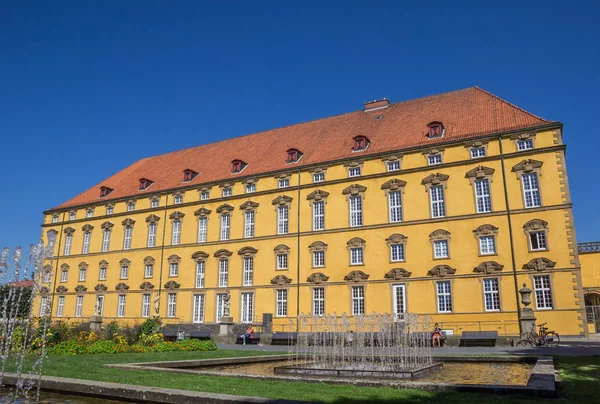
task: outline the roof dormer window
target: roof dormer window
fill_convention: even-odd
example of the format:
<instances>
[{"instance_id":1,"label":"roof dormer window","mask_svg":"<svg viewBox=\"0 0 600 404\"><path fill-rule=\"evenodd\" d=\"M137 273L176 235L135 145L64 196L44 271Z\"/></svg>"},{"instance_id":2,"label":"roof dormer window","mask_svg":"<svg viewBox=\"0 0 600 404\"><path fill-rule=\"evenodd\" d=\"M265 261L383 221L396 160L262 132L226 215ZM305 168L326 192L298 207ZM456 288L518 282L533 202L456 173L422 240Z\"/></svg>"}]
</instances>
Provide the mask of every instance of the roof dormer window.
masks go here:
<instances>
[{"instance_id":1,"label":"roof dormer window","mask_svg":"<svg viewBox=\"0 0 600 404\"><path fill-rule=\"evenodd\" d=\"M303 154L299 150L295 149L291 149L287 150L287 158L286 162L289 163L294 163L299 161Z\"/></svg>"},{"instance_id":2,"label":"roof dormer window","mask_svg":"<svg viewBox=\"0 0 600 404\"><path fill-rule=\"evenodd\" d=\"M363 136L357 136L353 138L354 142L354 146L352 150L355 152L360 151L366 150L370 144L370 140L367 137Z\"/></svg>"},{"instance_id":3,"label":"roof dormer window","mask_svg":"<svg viewBox=\"0 0 600 404\"><path fill-rule=\"evenodd\" d=\"M193 180L198 174L198 172L196 172L190 169L186 169L185 171L184 169L184 177L183 182L188 182Z\"/></svg>"},{"instance_id":4,"label":"roof dormer window","mask_svg":"<svg viewBox=\"0 0 600 404\"><path fill-rule=\"evenodd\" d=\"M242 171L246 168L247 165L248 164L240 160L233 160L231 163L232 174L240 173Z\"/></svg>"},{"instance_id":5,"label":"roof dormer window","mask_svg":"<svg viewBox=\"0 0 600 404\"><path fill-rule=\"evenodd\" d=\"M108 196L113 190L114 189L105 186L101 186L100 189L100 198L102 198Z\"/></svg>"},{"instance_id":6,"label":"roof dormer window","mask_svg":"<svg viewBox=\"0 0 600 404\"><path fill-rule=\"evenodd\" d=\"M145 190L153 184L153 181L149 180L145 178L142 178L138 181L140 182L139 186L139 190Z\"/></svg>"},{"instance_id":7,"label":"roof dormer window","mask_svg":"<svg viewBox=\"0 0 600 404\"><path fill-rule=\"evenodd\" d=\"M436 138L443 137L445 132L445 128L443 124L440 122L435 121L428 124L428 135L426 135L430 138Z\"/></svg>"}]
</instances>

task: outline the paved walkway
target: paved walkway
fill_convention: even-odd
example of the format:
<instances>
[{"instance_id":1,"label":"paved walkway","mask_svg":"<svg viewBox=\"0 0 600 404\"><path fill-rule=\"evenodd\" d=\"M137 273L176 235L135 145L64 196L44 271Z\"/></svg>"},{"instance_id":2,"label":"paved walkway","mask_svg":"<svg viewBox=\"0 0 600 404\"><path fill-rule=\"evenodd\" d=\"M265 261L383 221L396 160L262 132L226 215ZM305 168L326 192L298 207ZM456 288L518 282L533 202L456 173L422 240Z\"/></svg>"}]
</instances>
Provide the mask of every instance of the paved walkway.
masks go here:
<instances>
[{"instance_id":1,"label":"paved walkway","mask_svg":"<svg viewBox=\"0 0 600 404\"><path fill-rule=\"evenodd\" d=\"M434 355L446 356L447 355L524 355L549 356L563 355L566 356L600 356L600 341L597 340L571 339L561 343L560 347L552 348L525 348L503 347L459 347L453 348L447 347L434 349ZM287 346L236 345L232 344L218 344L219 349L226 349L256 351L283 352L287 352L288 348Z\"/></svg>"}]
</instances>

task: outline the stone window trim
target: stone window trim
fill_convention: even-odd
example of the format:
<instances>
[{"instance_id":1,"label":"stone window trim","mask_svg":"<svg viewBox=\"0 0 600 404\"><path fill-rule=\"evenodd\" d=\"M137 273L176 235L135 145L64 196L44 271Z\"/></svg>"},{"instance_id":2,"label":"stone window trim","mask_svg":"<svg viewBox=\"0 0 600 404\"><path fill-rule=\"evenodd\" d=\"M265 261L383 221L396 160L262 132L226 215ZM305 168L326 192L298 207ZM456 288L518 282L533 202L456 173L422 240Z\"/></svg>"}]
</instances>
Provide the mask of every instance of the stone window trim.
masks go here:
<instances>
[{"instance_id":1,"label":"stone window trim","mask_svg":"<svg viewBox=\"0 0 600 404\"><path fill-rule=\"evenodd\" d=\"M531 306L535 311L539 310L540 311L545 311L554 310L558 309L555 291L555 284L554 273L549 273L532 273L528 274L530 284L529 288L532 290L531 299L532 301ZM537 308L536 298L534 277L538 276L548 276L550 284L550 294L552 301L552 308Z\"/></svg>"},{"instance_id":2,"label":"stone window trim","mask_svg":"<svg viewBox=\"0 0 600 404\"><path fill-rule=\"evenodd\" d=\"M81 270L84 269L82 270L87 270L89 266L88 263L84 262L82 262L78 264L78 268Z\"/></svg>"},{"instance_id":3,"label":"stone window trim","mask_svg":"<svg viewBox=\"0 0 600 404\"><path fill-rule=\"evenodd\" d=\"M212 186L204 186L197 189L199 197L200 199L200 195L204 192L208 192L210 195L210 192L212 188Z\"/></svg>"},{"instance_id":4,"label":"stone window trim","mask_svg":"<svg viewBox=\"0 0 600 404\"><path fill-rule=\"evenodd\" d=\"M445 260L451 258L451 247L450 249L451 233L444 229L437 229L429 234L429 239L431 244L432 250L432 259L436 261L439 260ZM435 247L434 242L440 240L448 240L448 257L440 258L435 258Z\"/></svg>"},{"instance_id":5,"label":"stone window trim","mask_svg":"<svg viewBox=\"0 0 600 404\"><path fill-rule=\"evenodd\" d=\"M201 207L194 212L194 215L200 218L201 217L208 217L211 213L212 212L211 210L204 207Z\"/></svg>"},{"instance_id":6,"label":"stone window trim","mask_svg":"<svg viewBox=\"0 0 600 404\"><path fill-rule=\"evenodd\" d=\"M69 271L70 267L69 264L65 263L64 262L61 266L61 271Z\"/></svg>"},{"instance_id":7,"label":"stone window trim","mask_svg":"<svg viewBox=\"0 0 600 404\"><path fill-rule=\"evenodd\" d=\"M402 167L402 160L404 156L405 155L399 154L395 155L392 155L384 157L381 159L384 164L384 168L387 173L387 164L391 162L396 162L396 161L400 163L400 167Z\"/></svg>"},{"instance_id":8,"label":"stone window trim","mask_svg":"<svg viewBox=\"0 0 600 404\"><path fill-rule=\"evenodd\" d=\"M366 258L366 241L359 237L353 237L346 243L346 247L348 251L348 265L353 267L360 266L365 266ZM351 253L352 248L362 248L362 264L352 264L352 260Z\"/></svg>"},{"instance_id":9,"label":"stone window trim","mask_svg":"<svg viewBox=\"0 0 600 404\"><path fill-rule=\"evenodd\" d=\"M68 288L62 285L61 285L56 288L56 292L60 294L64 294L68 292Z\"/></svg>"},{"instance_id":10,"label":"stone window trim","mask_svg":"<svg viewBox=\"0 0 600 404\"><path fill-rule=\"evenodd\" d=\"M234 184L234 182L227 182L223 183L218 185L218 186L222 191L222 189L231 188L229 189L233 188Z\"/></svg>"},{"instance_id":11,"label":"stone window trim","mask_svg":"<svg viewBox=\"0 0 600 404\"><path fill-rule=\"evenodd\" d=\"M285 195L280 195L272 200L272 204L273 206L274 204L276 211L278 207L283 206L290 206L293 199L292 197Z\"/></svg>"},{"instance_id":12,"label":"stone window trim","mask_svg":"<svg viewBox=\"0 0 600 404\"><path fill-rule=\"evenodd\" d=\"M523 230L526 236L526 240L528 248L528 252L533 253L542 251L546 251L550 250L550 246L548 234L550 230L547 222L543 220L539 219L532 219L523 225ZM542 232L542 230L545 234L546 248L545 250L531 250L530 234L534 232Z\"/></svg>"},{"instance_id":13,"label":"stone window trim","mask_svg":"<svg viewBox=\"0 0 600 404\"><path fill-rule=\"evenodd\" d=\"M167 259L168 263L171 264L179 264L181 261L181 257L176 254L171 254Z\"/></svg>"},{"instance_id":14,"label":"stone window trim","mask_svg":"<svg viewBox=\"0 0 600 404\"><path fill-rule=\"evenodd\" d=\"M222 204L224 205L220 205L216 210L217 213L222 216L227 214L231 214L234 210L234 207L228 204Z\"/></svg>"},{"instance_id":15,"label":"stone window trim","mask_svg":"<svg viewBox=\"0 0 600 404\"><path fill-rule=\"evenodd\" d=\"M503 308L504 300L502 294L502 281L503 277L499 276L493 276L493 272L487 274L491 276L482 276L478 278L481 288L481 298L482 306L481 313L495 313L502 312ZM499 305L499 310L486 310L485 289L484 280L496 279L498 287ZM532 292L532 298L535 298L533 290ZM533 299L531 303L534 303Z\"/></svg>"},{"instance_id":16,"label":"stone window trim","mask_svg":"<svg viewBox=\"0 0 600 404\"><path fill-rule=\"evenodd\" d=\"M124 292L125 291L129 290L130 286L123 282L121 282L116 285L115 290Z\"/></svg>"},{"instance_id":17,"label":"stone window trim","mask_svg":"<svg viewBox=\"0 0 600 404\"><path fill-rule=\"evenodd\" d=\"M495 261L484 261L474 268L473 272L486 275L490 275L494 274L503 270L504 266Z\"/></svg>"},{"instance_id":18,"label":"stone window trim","mask_svg":"<svg viewBox=\"0 0 600 404\"><path fill-rule=\"evenodd\" d=\"M101 260L99 263L99 268L105 268L107 269L109 264L108 263L106 260Z\"/></svg>"},{"instance_id":19,"label":"stone window trim","mask_svg":"<svg viewBox=\"0 0 600 404\"><path fill-rule=\"evenodd\" d=\"M290 269L290 265L289 258L291 250L290 247L284 244L280 244L275 247L273 251L274 251L275 260L274 269L277 271L285 271ZM287 255L288 265L287 269L278 269L277 264L279 254L280 255Z\"/></svg>"},{"instance_id":20,"label":"stone window trim","mask_svg":"<svg viewBox=\"0 0 600 404\"><path fill-rule=\"evenodd\" d=\"M323 251L327 251L328 246L329 245L322 241L315 241L308 246L310 252Z\"/></svg>"},{"instance_id":21,"label":"stone window trim","mask_svg":"<svg viewBox=\"0 0 600 404\"><path fill-rule=\"evenodd\" d=\"M136 200L132 199L130 199L126 201L126 207L128 208L129 205L133 204L134 208L136 204Z\"/></svg>"},{"instance_id":22,"label":"stone window trim","mask_svg":"<svg viewBox=\"0 0 600 404\"><path fill-rule=\"evenodd\" d=\"M343 195L345 195L347 200L352 196L360 196L363 200L365 197L365 193L367 189L368 188L364 186L359 184L352 184L344 189L342 192Z\"/></svg>"},{"instance_id":23,"label":"stone window trim","mask_svg":"<svg viewBox=\"0 0 600 404\"><path fill-rule=\"evenodd\" d=\"M144 265L154 265L155 263L155 259L151 256L146 256L143 261Z\"/></svg>"},{"instance_id":24,"label":"stone window trim","mask_svg":"<svg viewBox=\"0 0 600 404\"><path fill-rule=\"evenodd\" d=\"M39 294L44 297L47 297L50 291L50 289L48 287L44 286L39 289Z\"/></svg>"},{"instance_id":25,"label":"stone window trim","mask_svg":"<svg viewBox=\"0 0 600 404\"><path fill-rule=\"evenodd\" d=\"M171 195L174 203L176 197L181 196L182 200L182 204L183 203L184 193L185 195L184 191L179 191L175 192Z\"/></svg>"},{"instance_id":26,"label":"stone window trim","mask_svg":"<svg viewBox=\"0 0 600 404\"><path fill-rule=\"evenodd\" d=\"M78 293L82 293L87 292L87 287L83 285L77 285L74 290Z\"/></svg>"},{"instance_id":27,"label":"stone window trim","mask_svg":"<svg viewBox=\"0 0 600 404\"><path fill-rule=\"evenodd\" d=\"M278 274L270 280L270 284L274 285L283 286L281 285L291 284L292 280L292 279L287 276L282 274Z\"/></svg>"},{"instance_id":28,"label":"stone window trim","mask_svg":"<svg viewBox=\"0 0 600 404\"><path fill-rule=\"evenodd\" d=\"M186 215L183 212L176 210L169 215L169 218L174 221L179 221Z\"/></svg>"},{"instance_id":29,"label":"stone window trim","mask_svg":"<svg viewBox=\"0 0 600 404\"><path fill-rule=\"evenodd\" d=\"M228 259L234 254L230 251L225 249L220 249L214 253L213 256L219 259Z\"/></svg>"},{"instance_id":30,"label":"stone window trim","mask_svg":"<svg viewBox=\"0 0 600 404\"><path fill-rule=\"evenodd\" d=\"M360 168L361 174L362 174L364 163L364 161L360 160L356 160L358 161L352 161L344 163L344 165L343 165L346 169L347 172L352 168ZM349 173L346 174L348 174L349 177Z\"/></svg>"},{"instance_id":31,"label":"stone window trim","mask_svg":"<svg viewBox=\"0 0 600 404\"><path fill-rule=\"evenodd\" d=\"M479 180L486 179L491 183L493 181L492 177L495 171L495 169L483 166L479 166L470 170L465 174L465 178L469 179L471 186L473 186L475 180Z\"/></svg>"},{"instance_id":32,"label":"stone window trim","mask_svg":"<svg viewBox=\"0 0 600 404\"><path fill-rule=\"evenodd\" d=\"M329 192L322 190L315 190L308 194L306 199L309 201L310 206L312 206L312 203L322 201L326 204L327 204L327 200L329 195Z\"/></svg>"},{"instance_id":33,"label":"stone window trim","mask_svg":"<svg viewBox=\"0 0 600 404\"><path fill-rule=\"evenodd\" d=\"M69 226L70 227L67 227L63 230L66 235L73 235L75 231L75 229Z\"/></svg>"},{"instance_id":34,"label":"stone window trim","mask_svg":"<svg viewBox=\"0 0 600 404\"><path fill-rule=\"evenodd\" d=\"M544 257L540 257L530 260L528 263L523 265L522 270L528 270L532 271L541 272L553 269L556 265L556 262Z\"/></svg>"},{"instance_id":35,"label":"stone window trim","mask_svg":"<svg viewBox=\"0 0 600 404\"><path fill-rule=\"evenodd\" d=\"M104 284L98 283L94 288L95 291L98 292L104 292L108 290L108 287Z\"/></svg>"},{"instance_id":36,"label":"stone window trim","mask_svg":"<svg viewBox=\"0 0 600 404\"><path fill-rule=\"evenodd\" d=\"M242 184L246 185L250 185L252 184L256 185L258 183L259 179L257 178L247 178L243 180L242 179Z\"/></svg>"},{"instance_id":37,"label":"stone window trim","mask_svg":"<svg viewBox=\"0 0 600 404\"><path fill-rule=\"evenodd\" d=\"M243 247L239 250L238 251L238 255L242 257L242 258L255 257L258 251L258 250L252 247L248 246L244 247Z\"/></svg>"},{"instance_id":38,"label":"stone window trim","mask_svg":"<svg viewBox=\"0 0 600 404\"><path fill-rule=\"evenodd\" d=\"M423 157L424 155L426 165L430 166L429 165L429 160L427 159L431 156L440 154L442 161L442 165L444 162L444 154L445 148L441 147L435 147L422 152Z\"/></svg>"},{"instance_id":39,"label":"stone window trim","mask_svg":"<svg viewBox=\"0 0 600 404\"><path fill-rule=\"evenodd\" d=\"M533 148L535 149L535 142L536 134L534 133L522 133L520 134L513 135L509 138L514 142L515 146L515 150L518 151L518 142L521 141L527 140L531 140L533 144Z\"/></svg>"},{"instance_id":40,"label":"stone window trim","mask_svg":"<svg viewBox=\"0 0 600 404\"><path fill-rule=\"evenodd\" d=\"M73 209L69 211L68 212L68 213L69 219L71 215L76 215L77 211L77 209Z\"/></svg>"},{"instance_id":41,"label":"stone window trim","mask_svg":"<svg viewBox=\"0 0 600 404\"><path fill-rule=\"evenodd\" d=\"M530 159L526 159L518 163L512 168L512 172L516 173L517 179L521 179L522 175L525 173L536 173L541 178L541 167L543 166L543 162L538 160Z\"/></svg>"},{"instance_id":42,"label":"stone window trim","mask_svg":"<svg viewBox=\"0 0 600 404\"><path fill-rule=\"evenodd\" d=\"M471 150L475 148L484 148L486 157L488 154L488 145L489 141L487 140L477 140L475 141L470 141L465 143L464 146L467 149L468 153L469 159L472 159L471 154Z\"/></svg>"},{"instance_id":43,"label":"stone window trim","mask_svg":"<svg viewBox=\"0 0 600 404\"><path fill-rule=\"evenodd\" d=\"M130 218L127 218L122 221L123 228L124 227L133 227L136 221L135 220Z\"/></svg>"},{"instance_id":44,"label":"stone window trim","mask_svg":"<svg viewBox=\"0 0 600 404\"><path fill-rule=\"evenodd\" d=\"M179 289L181 285L177 282L173 280L169 280L171 281L166 282L164 286L164 288L171 291L172 292L176 290L174 289Z\"/></svg>"},{"instance_id":45,"label":"stone window trim","mask_svg":"<svg viewBox=\"0 0 600 404\"><path fill-rule=\"evenodd\" d=\"M288 173L284 173L277 175L273 178L277 181L277 187L280 180L286 180L286 179L290 181L290 187L291 185L291 178L292 174Z\"/></svg>"},{"instance_id":46,"label":"stone window trim","mask_svg":"<svg viewBox=\"0 0 600 404\"><path fill-rule=\"evenodd\" d=\"M353 270L346 275L344 276L344 280L349 282L358 283L362 281L366 281L369 279L370 275L365 273L364 271L358 270Z\"/></svg>"},{"instance_id":47,"label":"stone window trim","mask_svg":"<svg viewBox=\"0 0 600 404\"><path fill-rule=\"evenodd\" d=\"M149 197L150 205L151 206L152 206L152 202L155 201L159 201L160 204L161 197L156 195L154 196Z\"/></svg>"},{"instance_id":48,"label":"stone window trim","mask_svg":"<svg viewBox=\"0 0 600 404\"><path fill-rule=\"evenodd\" d=\"M52 216L53 219L57 219L56 220L57 223L60 219L60 215L58 213L54 213Z\"/></svg>"},{"instance_id":49,"label":"stone window trim","mask_svg":"<svg viewBox=\"0 0 600 404\"><path fill-rule=\"evenodd\" d=\"M327 168L326 166L323 166L319 167L315 167L308 170L310 172L308 173L315 174L322 173L326 174Z\"/></svg>"},{"instance_id":50,"label":"stone window trim","mask_svg":"<svg viewBox=\"0 0 600 404\"><path fill-rule=\"evenodd\" d=\"M403 268L394 268L390 270L384 275L384 279L386 279L392 281L397 281L402 280L408 278L412 275L412 272L410 272Z\"/></svg>"},{"instance_id":51,"label":"stone window trim","mask_svg":"<svg viewBox=\"0 0 600 404\"><path fill-rule=\"evenodd\" d=\"M147 222L145 223L152 224L157 223L160 219L160 217L154 214L150 214L152 215L147 216L145 220Z\"/></svg>"},{"instance_id":52,"label":"stone window trim","mask_svg":"<svg viewBox=\"0 0 600 404\"><path fill-rule=\"evenodd\" d=\"M89 212L93 212L91 213L93 214L95 210L95 207L94 206L90 206L86 208L85 209L86 213L86 217Z\"/></svg>"},{"instance_id":53,"label":"stone window trim","mask_svg":"<svg viewBox=\"0 0 600 404\"><path fill-rule=\"evenodd\" d=\"M109 221L106 221L101 224L101 228L104 230L111 230L114 225L113 223Z\"/></svg>"},{"instance_id":54,"label":"stone window trim","mask_svg":"<svg viewBox=\"0 0 600 404\"><path fill-rule=\"evenodd\" d=\"M148 291L154 289L155 285L150 282L146 281L141 284L140 285L140 289L144 291Z\"/></svg>"},{"instance_id":55,"label":"stone window trim","mask_svg":"<svg viewBox=\"0 0 600 404\"><path fill-rule=\"evenodd\" d=\"M321 272L315 272L313 273L307 277L307 282L317 285L321 285L329 280L329 276L328 276Z\"/></svg>"},{"instance_id":56,"label":"stone window trim","mask_svg":"<svg viewBox=\"0 0 600 404\"><path fill-rule=\"evenodd\" d=\"M430 276L433 276L443 278L449 275L453 275L456 273L456 269L450 266L451 265L442 264L441 265L437 265L430 269L427 274Z\"/></svg>"},{"instance_id":57,"label":"stone window trim","mask_svg":"<svg viewBox=\"0 0 600 404\"><path fill-rule=\"evenodd\" d=\"M422 179L421 184L425 186L426 192L428 192L432 186L443 185L444 189L447 189L447 182L450 176L445 174L439 173L433 173Z\"/></svg>"},{"instance_id":58,"label":"stone window trim","mask_svg":"<svg viewBox=\"0 0 600 404\"><path fill-rule=\"evenodd\" d=\"M389 237L385 239L386 245L387 245L389 250L390 250L388 255L390 264L399 262L397 261L392 261L391 258L391 246L394 245L403 245L404 247L404 258L403 262L406 262L406 246L408 239L408 237L402 234L398 233L394 233L389 236Z\"/></svg>"},{"instance_id":59,"label":"stone window trim","mask_svg":"<svg viewBox=\"0 0 600 404\"><path fill-rule=\"evenodd\" d=\"M477 244L478 256L480 257L497 256L498 254L497 241L497 237L499 228L493 225L489 224L483 224L476 228L473 232L474 236L477 240ZM494 254L481 254L480 242L480 238L484 236L494 236L495 251L496 250Z\"/></svg>"},{"instance_id":60,"label":"stone window trim","mask_svg":"<svg viewBox=\"0 0 600 404\"><path fill-rule=\"evenodd\" d=\"M249 200L240 205L239 209L245 212L250 211L257 211L255 210L259 207L259 203Z\"/></svg>"},{"instance_id":61,"label":"stone window trim","mask_svg":"<svg viewBox=\"0 0 600 404\"><path fill-rule=\"evenodd\" d=\"M91 232L93 230L94 226L90 224L85 224L87 225L82 226L82 231L85 233Z\"/></svg>"},{"instance_id":62,"label":"stone window trim","mask_svg":"<svg viewBox=\"0 0 600 404\"><path fill-rule=\"evenodd\" d=\"M385 191L386 196L391 192L396 191L400 191L403 195L407 182L403 180L395 178L392 178L384 183L383 185L382 183L381 189Z\"/></svg>"},{"instance_id":63,"label":"stone window trim","mask_svg":"<svg viewBox=\"0 0 600 404\"><path fill-rule=\"evenodd\" d=\"M115 204L113 203L109 203L105 205L106 210L110 209L110 208L114 209Z\"/></svg>"},{"instance_id":64,"label":"stone window trim","mask_svg":"<svg viewBox=\"0 0 600 404\"><path fill-rule=\"evenodd\" d=\"M210 255L207 253L203 251L197 251L191 255L192 260L197 263L201 262L205 262L209 257Z\"/></svg>"}]
</instances>

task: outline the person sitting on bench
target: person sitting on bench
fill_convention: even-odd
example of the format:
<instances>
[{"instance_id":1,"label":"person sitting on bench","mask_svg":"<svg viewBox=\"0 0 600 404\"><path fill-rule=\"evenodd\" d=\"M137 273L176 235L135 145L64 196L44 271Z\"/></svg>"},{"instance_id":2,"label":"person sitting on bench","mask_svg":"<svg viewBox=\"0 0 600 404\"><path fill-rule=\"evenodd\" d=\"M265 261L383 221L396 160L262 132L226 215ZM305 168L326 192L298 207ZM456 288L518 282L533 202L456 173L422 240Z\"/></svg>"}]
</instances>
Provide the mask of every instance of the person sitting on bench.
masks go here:
<instances>
[{"instance_id":1,"label":"person sitting on bench","mask_svg":"<svg viewBox=\"0 0 600 404\"><path fill-rule=\"evenodd\" d=\"M437 346L440 347L441 347L441 339L442 331L438 324L439 323L435 323L432 338L432 346L435 347L436 345L436 340L437 342Z\"/></svg>"},{"instance_id":2,"label":"person sitting on bench","mask_svg":"<svg viewBox=\"0 0 600 404\"><path fill-rule=\"evenodd\" d=\"M249 338L254 338L254 330L252 324L249 324L249 325L245 333L241 336L243 340L243 345L246 345L246 339Z\"/></svg>"}]
</instances>

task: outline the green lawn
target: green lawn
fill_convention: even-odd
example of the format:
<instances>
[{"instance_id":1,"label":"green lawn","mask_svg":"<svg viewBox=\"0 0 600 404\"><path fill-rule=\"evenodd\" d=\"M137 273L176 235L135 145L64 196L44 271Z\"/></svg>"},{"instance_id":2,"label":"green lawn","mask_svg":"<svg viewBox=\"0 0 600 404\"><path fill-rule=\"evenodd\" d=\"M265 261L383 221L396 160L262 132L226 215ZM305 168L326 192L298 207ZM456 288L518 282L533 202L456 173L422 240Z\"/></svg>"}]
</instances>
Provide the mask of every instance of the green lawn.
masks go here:
<instances>
[{"instance_id":1,"label":"green lawn","mask_svg":"<svg viewBox=\"0 0 600 404\"><path fill-rule=\"evenodd\" d=\"M493 403L506 402L507 398L484 394L462 393L437 393L418 390L346 386L295 382L266 381L240 378L178 374L140 370L126 370L102 367L103 364L173 360L202 359L278 354L278 352L268 352L225 350L204 352L184 352L102 355L51 356L46 364L44 374L49 375L112 382L229 394L336 403L395 402L432 402L455 403L464 402ZM569 402L595 402L600 396L600 357L559 357L558 361L563 380L565 395ZM511 397L510 402L537 402L545 400ZM557 400L546 400L551 403Z\"/></svg>"}]
</instances>

